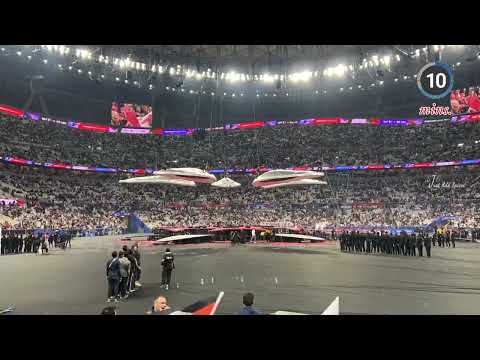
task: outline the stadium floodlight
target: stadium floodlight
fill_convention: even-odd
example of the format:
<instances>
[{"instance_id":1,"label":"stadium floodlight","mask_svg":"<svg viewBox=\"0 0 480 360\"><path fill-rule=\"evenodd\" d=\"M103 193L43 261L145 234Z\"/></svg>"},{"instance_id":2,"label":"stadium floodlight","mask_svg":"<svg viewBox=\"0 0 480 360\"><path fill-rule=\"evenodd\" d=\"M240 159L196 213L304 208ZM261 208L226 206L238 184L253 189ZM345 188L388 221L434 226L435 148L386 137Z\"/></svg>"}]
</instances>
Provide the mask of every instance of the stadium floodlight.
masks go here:
<instances>
[{"instance_id":1,"label":"stadium floodlight","mask_svg":"<svg viewBox=\"0 0 480 360\"><path fill-rule=\"evenodd\" d=\"M60 54L64 54L65 50L65 48L62 44L61 46L60 44L59 49Z\"/></svg>"},{"instance_id":2,"label":"stadium floodlight","mask_svg":"<svg viewBox=\"0 0 480 360\"><path fill-rule=\"evenodd\" d=\"M235 93L232 93L232 97L235 97L236 96Z\"/></svg>"},{"instance_id":3,"label":"stadium floodlight","mask_svg":"<svg viewBox=\"0 0 480 360\"><path fill-rule=\"evenodd\" d=\"M420 49L416 49L415 52L415 56L418 57L420 56Z\"/></svg>"},{"instance_id":4,"label":"stadium floodlight","mask_svg":"<svg viewBox=\"0 0 480 360\"><path fill-rule=\"evenodd\" d=\"M245 95L242 93L239 95L243 97Z\"/></svg>"},{"instance_id":5,"label":"stadium floodlight","mask_svg":"<svg viewBox=\"0 0 480 360\"><path fill-rule=\"evenodd\" d=\"M23 54L19 51L18 50L16 54L19 56L20 56Z\"/></svg>"},{"instance_id":6,"label":"stadium floodlight","mask_svg":"<svg viewBox=\"0 0 480 360\"><path fill-rule=\"evenodd\" d=\"M5 51L5 48L2 47L1 50L2 52Z\"/></svg>"},{"instance_id":7,"label":"stadium floodlight","mask_svg":"<svg viewBox=\"0 0 480 360\"><path fill-rule=\"evenodd\" d=\"M151 90L153 89L153 85L151 83L149 86L150 91Z\"/></svg>"},{"instance_id":8,"label":"stadium floodlight","mask_svg":"<svg viewBox=\"0 0 480 360\"><path fill-rule=\"evenodd\" d=\"M44 64L47 64L49 62L47 61L49 60L45 59L43 60Z\"/></svg>"},{"instance_id":9,"label":"stadium floodlight","mask_svg":"<svg viewBox=\"0 0 480 360\"><path fill-rule=\"evenodd\" d=\"M349 90L353 90L353 87L351 86L350 85Z\"/></svg>"},{"instance_id":10,"label":"stadium floodlight","mask_svg":"<svg viewBox=\"0 0 480 360\"><path fill-rule=\"evenodd\" d=\"M175 70L172 66L169 71L170 75L173 75L175 72Z\"/></svg>"},{"instance_id":11,"label":"stadium floodlight","mask_svg":"<svg viewBox=\"0 0 480 360\"><path fill-rule=\"evenodd\" d=\"M456 64L457 66L461 66L459 65L462 63L458 62Z\"/></svg>"},{"instance_id":12,"label":"stadium floodlight","mask_svg":"<svg viewBox=\"0 0 480 360\"><path fill-rule=\"evenodd\" d=\"M384 83L384 81L382 80L378 82L380 83L378 84L383 85Z\"/></svg>"},{"instance_id":13,"label":"stadium floodlight","mask_svg":"<svg viewBox=\"0 0 480 360\"><path fill-rule=\"evenodd\" d=\"M124 80L125 84L128 84L128 80L126 79Z\"/></svg>"},{"instance_id":14,"label":"stadium floodlight","mask_svg":"<svg viewBox=\"0 0 480 360\"><path fill-rule=\"evenodd\" d=\"M335 75L341 77L339 76L343 76L346 70L347 69L345 65L341 64L340 64L333 69Z\"/></svg>"},{"instance_id":15,"label":"stadium floodlight","mask_svg":"<svg viewBox=\"0 0 480 360\"><path fill-rule=\"evenodd\" d=\"M287 94L286 92L286 96L289 96L288 92Z\"/></svg>"},{"instance_id":16,"label":"stadium floodlight","mask_svg":"<svg viewBox=\"0 0 480 360\"><path fill-rule=\"evenodd\" d=\"M216 94L213 92L211 92L211 96L214 96Z\"/></svg>"},{"instance_id":17,"label":"stadium floodlight","mask_svg":"<svg viewBox=\"0 0 480 360\"><path fill-rule=\"evenodd\" d=\"M318 94L318 90L317 91L316 89L315 94Z\"/></svg>"},{"instance_id":18,"label":"stadium floodlight","mask_svg":"<svg viewBox=\"0 0 480 360\"><path fill-rule=\"evenodd\" d=\"M50 45L46 45L46 47L48 51L52 51L52 46Z\"/></svg>"},{"instance_id":19,"label":"stadium floodlight","mask_svg":"<svg viewBox=\"0 0 480 360\"><path fill-rule=\"evenodd\" d=\"M118 77L116 77L116 81L120 81L120 78Z\"/></svg>"},{"instance_id":20,"label":"stadium floodlight","mask_svg":"<svg viewBox=\"0 0 480 360\"><path fill-rule=\"evenodd\" d=\"M71 70L72 70L72 66L69 66L68 69Z\"/></svg>"},{"instance_id":21,"label":"stadium floodlight","mask_svg":"<svg viewBox=\"0 0 480 360\"><path fill-rule=\"evenodd\" d=\"M88 71L88 75L92 75L92 72L90 71Z\"/></svg>"},{"instance_id":22,"label":"stadium floodlight","mask_svg":"<svg viewBox=\"0 0 480 360\"><path fill-rule=\"evenodd\" d=\"M29 56L26 57L30 60L31 58L30 54Z\"/></svg>"},{"instance_id":23,"label":"stadium floodlight","mask_svg":"<svg viewBox=\"0 0 480 360\"><path fill-rule=\"evenodd\" d=\"M341 93L344 89L343 86L342 88L340 88Z\"/></svg>"},{"instance_id":24,"label":"stadium floodlight","mask_svg":"<svg viewBox=\"0 0 480 360\"><path fill-rule=\"evenodd\" d=\"M383 60L384 64L388 66L389 65L391 60L390 56L387 55L383 57Z\"/></svg>"},{"instance_id":25,"label":"stadium floodlight","mask_svg":"<svg viewBox=\"0 0 480 360\"><path fill-rule=\"evenodd\" d=\"M106 76L102 74L101 77L102 79Z\"/></svg>"},{"instance_id":26,"label":"stadium floodlight","mask_svg":"<svg viewBox=\"0 0 480 360\"><path fill-rule=\"evenodd\" d=\"M398 82L399 79L398 78L394 78L394 82Z\"/></svg>"},{"instance_id":27,"label":"stadium floodlight","mask_svg":"<svg viewBox=\"0 0 480 360\"><path fill-rule=\"evenodd\" d=\"M396 60L399 62L401 60L399 55L397 53L396 58Z\"/></svg>"},{"instance_id":28,"label":"stadium floodlight","mask_svg":"<svg viewBox=\"0 0 480 360\"><path fill-rule=\"evenodd\" d=\"M158 72L161 73L163 73L163 66L159 66L158 68Z\"/></svg>"},{"instance_id":29,"label":"stadium floodlight","mask_svg":"<svg viewBox=\"0 0 480 360\"><path fill-rule=\"evenodd\" d=\"M256 94L256 97L260 97L260 95L258 94Z\"/></svg>"},{"instance_id":30,"label":"stadium floodlight","mask_svg":"<svg viewBox=\"0 0 480 360\"><path fill-rule=\"evenodd\" d=\"M81 74L82 72L82 70L80 69L78 69L78 73Z\"/></svg>"},{"instance_id":31,"label":"stadium floodlight","mask_svg":"<svg viewBox=\"0 0 480 360\"><path fill-rule=\"evenodd\" d=\"M458 147L462 147L465 145L463 143L459 143L458 146Z\"/></svg>"},{"instance_id":32,"label":"stadium floodlight","mask_svg":"<svg viewBox=\"0 0 480 360\"><path fill-rule=\"evenodd\" d=\"M225 96L228 94L226 93L222 94Z\"/></svg>"},{"instance_id":33,"label":"stadium floodlight","mask_svg":"<svg viewBox=\"0 0 480 360\"><path fill-rule=\"evenodd\" d=\"M434 51L438 51L439 49L439 45L434 45L433 48Z\"/></svg>"}]
</instances>

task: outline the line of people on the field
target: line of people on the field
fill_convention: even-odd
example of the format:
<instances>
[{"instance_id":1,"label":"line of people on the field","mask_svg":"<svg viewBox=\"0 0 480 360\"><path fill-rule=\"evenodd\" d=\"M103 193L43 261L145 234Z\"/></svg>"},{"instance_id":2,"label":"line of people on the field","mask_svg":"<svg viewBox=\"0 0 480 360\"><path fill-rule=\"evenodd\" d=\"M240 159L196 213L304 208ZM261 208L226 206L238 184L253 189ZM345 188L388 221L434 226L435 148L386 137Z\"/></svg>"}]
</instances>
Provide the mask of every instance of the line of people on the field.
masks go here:
<instances>
[{"instance_id":1,"label":"line of people on the field","mask_svg":"<svg viewBox=\"0 0 480 360\"><path fill-rule=\"evenodd\" d=\"M423 250L425 247L426 256L431 257L432 238L424 233L417 234L413 233L409 235L404 232L399 235L393 235L386 232L382 233L378 232L361 233L357 231L342 233L339 238L341 252L379 253L392 255L415 256L423 256Z\"/></svg>"},{"instance_id":2,"label":"line of people on the field","mask_svg":"<svg viewBox=\"0 0 480 360\"><path fill-rule=\"evenodd\" d=\"M140 280L141 270L140 252L138 250L138 245L134 244L130 249L125 244L119 252L115 251L112 252L112 258L106 263L106 275L108 283L108 295L107 302L113 301L117 302L121 299L126 299L141 286Z\"/></svg>"},{"instance_id":3,"label":"line of people on the field","mask_svg":"<svg viewBox=\"0 0 480 360\"><path fill-rule=\"evenodd\" d=\"M64 248L67 246L71 247L71 240L72 236L70 234L55 232L51 235L39 234L35 236L33 232L23 231L8 231L3 230L1 237L0 255L4 255L28 253L38 253L40 250L42 254L48 253L48 249L54 247L60 247Z\"/></svg>"}]
</instances>

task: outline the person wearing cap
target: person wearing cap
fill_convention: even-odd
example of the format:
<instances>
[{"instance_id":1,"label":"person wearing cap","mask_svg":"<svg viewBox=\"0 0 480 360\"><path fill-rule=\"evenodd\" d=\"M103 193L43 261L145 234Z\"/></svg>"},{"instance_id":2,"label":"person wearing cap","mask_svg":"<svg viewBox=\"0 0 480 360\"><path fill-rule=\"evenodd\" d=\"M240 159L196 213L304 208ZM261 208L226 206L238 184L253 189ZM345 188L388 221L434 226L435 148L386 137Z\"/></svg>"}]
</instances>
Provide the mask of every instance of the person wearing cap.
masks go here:
<instances>
[{"instance_id":1,"label":"person wearing cap","mask_svg":"<svg viewBox=\"0 0 480 360\"><path fill-rule=\"evenodd\" d=\"M174 258L173 253L169 251L171 249L167 248L165 253L163 256L161 264L163 268L162 273L162 277L161 286L166 286L164 287L168 290L170 284L171 276L172 271L175 269Z\"/></svg>"}]
</instances>

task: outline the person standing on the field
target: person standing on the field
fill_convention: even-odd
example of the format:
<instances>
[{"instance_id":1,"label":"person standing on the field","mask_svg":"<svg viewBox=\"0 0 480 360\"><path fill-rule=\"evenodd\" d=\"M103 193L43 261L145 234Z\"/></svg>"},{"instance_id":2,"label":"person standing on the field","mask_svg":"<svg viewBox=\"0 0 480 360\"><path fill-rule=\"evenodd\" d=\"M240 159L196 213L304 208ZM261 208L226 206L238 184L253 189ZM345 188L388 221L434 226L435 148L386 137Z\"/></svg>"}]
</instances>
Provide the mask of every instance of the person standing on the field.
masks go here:
<instances>
[{"instance_id":1,"label":"person standing on the field","mask_svg":"<svg viewBox=\"0 0 480 360\"><path fill-rule=\"evenodd\" d=\"M418 251L418 256L423 257L423 234L417 234L416 242L416 246Z\"/></svg>"},{"instance_id":2,"label":"person standing on the field","mask_svg":"<svg viewBox=\"0 0 480 360\"><path fill-rule=\"evenodd\" d=\"M172 252L170 252L169 248L167 248L162 260L161 264L163 268L162 273L162 279L161 286L166 286L164 287L168 290L170 284L171 276L172 271L175 269L174 258L174 256Z\"/></svg>"},{"instance_id":3,"label":"person standing on the field","mask_svg":"<svg viewBox=\"0 0 480 360\"><path fill-rule=\"evenodd\" d=\"M106 275L108 283L108 297L107 302L113 301L118 302L118 292L121 275L120 277L120 264L118 260L118 255L116 251L112 251L112 258L107 262L106 267Z\"/></svg>"},{"instance_id":4,"label":"person standing on the field","mask_svg":"<svg viewBox=\"0 0 480 360\"><path fill-rule=\"evenodd\" d=\"M431 257L431 250L432 238L428 235L426 235L424 239L424 244L427 256L427 257Z\"/></svg>"}]
</instances>

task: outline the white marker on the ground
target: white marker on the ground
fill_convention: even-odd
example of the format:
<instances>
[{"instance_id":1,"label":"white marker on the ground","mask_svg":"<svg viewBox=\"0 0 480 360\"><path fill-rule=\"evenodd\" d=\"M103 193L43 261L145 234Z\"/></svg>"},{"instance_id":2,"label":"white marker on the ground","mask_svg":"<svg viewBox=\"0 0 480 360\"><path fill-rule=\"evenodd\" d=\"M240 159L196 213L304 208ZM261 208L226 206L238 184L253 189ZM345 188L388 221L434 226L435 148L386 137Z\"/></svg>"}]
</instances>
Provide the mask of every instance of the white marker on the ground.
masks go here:
<instances>
[{"instance_id":1,"label":"white marker on the ground","mask_svg":"<svg viewBox=\"0 0 480 360\"><path fill-rule=\"evenodd\" d=\"M244 280L244 279L243 275L240 277L240 280L243 284Z\"/></svg>"},{"instance_id":2,"label":"white marker on the ground","mask_svg":"<svg viewBox=\"0 0 480 360\"><path fill-rule=\"evenodd\" d=\"M204 284L204 280L205 279L201 278L200 283L203 287Z\"/></svg>"},{"instance_id":3,"label":"white marker on the ground","mask_svg":"<svg viewBox=\"0 0 480 360\"><path fill-rule=\"evenodd\" d=\"M278 283L278 278L276 277L275 276L274 281L275 285L279 284Z\"/></svg>"},{"instance_id":4,"label":"white marker on the ground","mask_svg":"<svg viewBox=\"0 0 480 360\"><path fill-rule=\"evenodd\" d=\"M211 283L214 284L214 278L212 275L211 279Z\"/></svg>"}]
</instances>

